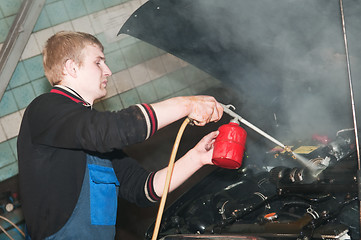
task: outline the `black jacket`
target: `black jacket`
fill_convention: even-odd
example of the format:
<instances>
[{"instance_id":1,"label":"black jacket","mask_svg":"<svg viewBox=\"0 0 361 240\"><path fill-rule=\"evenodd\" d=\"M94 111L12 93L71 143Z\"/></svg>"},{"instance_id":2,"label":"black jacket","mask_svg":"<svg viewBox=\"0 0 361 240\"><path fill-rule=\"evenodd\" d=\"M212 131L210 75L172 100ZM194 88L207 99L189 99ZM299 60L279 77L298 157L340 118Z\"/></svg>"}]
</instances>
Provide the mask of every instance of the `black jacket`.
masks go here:
<instances>
[{"instance_id":1,"label":"black jacket","mask_svg":"<svg viewBox=\"0 0 361 240\"><path fill-rule=\"evenodd\" d=\"M155 113L149 104L135 105L117 112L100 112L86 106L79 95L69 92L62 88L54 87L51 92L38 97L29 105L24 114L18 138L18 144L19 180L23 211L28 230L33 239L40 239L55 233L64 225L72 213L81 190L86 164L86 154L107 156L112 162L114 170L120 183L120 197L124 198L139 205L146 205L160 198L154 193L152 180L153 174L140 167L137 162L124 154L120 149L125 146L142 141L154 134L157 128L157 122Z\"/></svg>"}]
</instances>

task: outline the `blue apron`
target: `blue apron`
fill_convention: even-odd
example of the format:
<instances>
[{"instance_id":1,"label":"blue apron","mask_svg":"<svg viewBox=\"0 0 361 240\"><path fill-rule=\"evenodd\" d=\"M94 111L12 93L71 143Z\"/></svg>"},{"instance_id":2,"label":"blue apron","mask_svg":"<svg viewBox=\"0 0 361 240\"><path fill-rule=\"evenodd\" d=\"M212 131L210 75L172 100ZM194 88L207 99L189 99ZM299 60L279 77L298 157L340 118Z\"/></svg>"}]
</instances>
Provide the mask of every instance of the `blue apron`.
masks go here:
<instances>
[{"instance_id":1,"label":"blue apron","mask_svg":"<svg viewBox=\"0 0 361 240\"><path fill-rule=\"evenodd\" d=\"M119 183L117 179L111 163L109 160L99 158L91 155L87 155L87 166L81 191L78 201L71 216L65 225L56 233L51 236L46 238L47 240L76 239L103 239L114 239L115 235L115 227L117 211L117 206Z\"/></svg>"}]
</instances>

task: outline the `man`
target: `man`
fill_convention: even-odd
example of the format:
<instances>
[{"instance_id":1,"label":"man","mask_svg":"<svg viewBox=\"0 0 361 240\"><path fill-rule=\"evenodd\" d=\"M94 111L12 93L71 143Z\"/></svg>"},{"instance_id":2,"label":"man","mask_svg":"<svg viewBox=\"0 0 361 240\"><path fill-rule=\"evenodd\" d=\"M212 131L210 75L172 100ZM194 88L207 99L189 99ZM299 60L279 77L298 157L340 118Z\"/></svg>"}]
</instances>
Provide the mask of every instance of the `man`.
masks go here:
<instances>
[{"instance_id":1,"label":"man","mask_svg":"<svg viewBox=\"0 0 361 240\"><path fill-rule=\"evenodd\" d=\"M209 122L220 120L224 110L213 97L207 96L178 97L152 104L138 104L117 112L99 112L92 109L94 101L106 95L107 78L112 74L105 62L102 45L93 35L77 32L60 32L48 39L43 51L43 62L46 77L53 86L52 91L36 98L25 111L18 138L19 180L23 211L30 239L114 239L117 202L118 195L143 207L158 200L162 195L166 174L166 168L155 172L148 172L121 151L122 147L148 139L159 129L183 117L190 117L197 125L202 126ZM170 190L175 189L205 164L211 164L212 144L218 132L212 132L206 136L192 149L175 163Z\"/></svg>"}]
</instances>

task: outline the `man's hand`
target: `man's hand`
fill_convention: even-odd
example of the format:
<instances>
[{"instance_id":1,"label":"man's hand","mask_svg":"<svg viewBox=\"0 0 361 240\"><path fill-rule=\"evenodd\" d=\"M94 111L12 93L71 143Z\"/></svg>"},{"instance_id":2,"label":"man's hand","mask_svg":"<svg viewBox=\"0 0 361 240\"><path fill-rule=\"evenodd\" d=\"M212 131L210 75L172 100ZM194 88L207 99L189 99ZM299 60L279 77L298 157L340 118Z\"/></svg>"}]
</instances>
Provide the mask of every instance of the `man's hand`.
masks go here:
<instances>
[{"instance_id":1,"label":"man's hand","mask_svg":"<svg viewBox=\"0 0 361 240\"><path fill-rule=\"evenodd\" d=\"M212 164L212 158L215 140L219 133L219 131L213 131L202 138L193 149L190 150L190 154L192 154L192 159L193 157L194 161L199 161L199 162L203 167L203 165Z\"/></svg>"},{"instance_id":2,"label":"man's hand","mask_svg":"<svg viewBox=\"0 0 361 240\"><path fill-rule=\"evenodd\" d=\"M223 114L223 107L218 103L214 97L208 96L193 96L188 98L191 104L190 108L190 112L188 115L189 118L193 120L194 124L198 125L199 126L203 126L208 123L211 122L220 120Z\"/></svg>"},{"instance_id":3,"label":"man's hand","mask_svg":"<svg viewBox=\"0 0 361 240\"><path fill-rule=\"evenodd\" d=\"M195 147L188 151L185 155L175 162L172 178L169 191L172 191L179 186L197 171L205 165L212 164L213 146L215 139L218 135L220 131L214 131L205 136L199 141ZM167 172L168 168L164 168L158 171L157 171L154 177L154 189L158 196L162 195Z\"/></svg>"},{"instance_id":4,"label":"man's hand","mask_svg":"<svg viewBox=\"0 0 361 240\"><path fill-rule=\"evenodd\" d=\"M220 120L223 114L223 107L218 103L214 97L210 96L185 96L181 97L176 97L165 100L161 102L151 104L156 114L158 123L158 129L168 125L184 117L188 117L192 120L195 125L202 126L210 122L216 121Z\"/></svg>"}]
</instances>

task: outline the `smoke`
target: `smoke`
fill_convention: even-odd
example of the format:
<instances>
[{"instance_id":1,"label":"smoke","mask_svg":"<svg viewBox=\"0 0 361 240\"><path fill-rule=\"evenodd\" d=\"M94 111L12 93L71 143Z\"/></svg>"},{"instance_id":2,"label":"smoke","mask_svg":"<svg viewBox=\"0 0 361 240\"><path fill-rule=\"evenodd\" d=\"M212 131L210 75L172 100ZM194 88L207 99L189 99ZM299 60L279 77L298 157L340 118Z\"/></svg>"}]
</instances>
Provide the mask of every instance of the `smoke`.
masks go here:
<instances>
[{"instance_id":1,"label":"smoke","mask_svg":"<svg viewBox=\"0 0 361 240\"><path fill-rule=\"evenodd\" d=\"M276 115L279 123L288 128L290 136L278 136L278 137L296 139L309 138L315 133L328 135L332 138L338 129L353 127L344 42L342 28L339 0L283 0L214 1L194 1L187 10L187 16L190 17L195 31L203 38L195 38L200 48L219 54L217 61L219 72L222 72L221 80L239 90L241 115L247 116L275 134L285 134L272 127ZM351 52L352 63L359 64L360 51L357 41L359 36L360 16L361 10L357 1L344 1L348 4L344 6L350 25L347 29L350 38L349 42L355 44L357 48L350 48ZM360 76L358 71L354 80L359 88Z\"/></svg>"},{"instance_id":2,"label":"smoke","mask_svg":"<svg viewBox=\"0 0 361 240\"><path fill-rule=\"evenodd\" d=\"M122 27L121 32L132 35L175 55L222 81L223 92L218 88L214 95L223 103L235 105L237 113L253 124L287 145L294 141L310 139L313 134L327 135L332 140L339 129L353 128L350 93L340 10L340 0L167 0L154 0L146 3L134 17ZM361 62L361 30L361 5L358 0L343 0L354 94L355 98L357 118L360 119L360 107L361 71L359 66ZM253 131L245 128L248 133L247 144L248 148L268 148L273 145Z\"/></svg>"}]
</instances>

